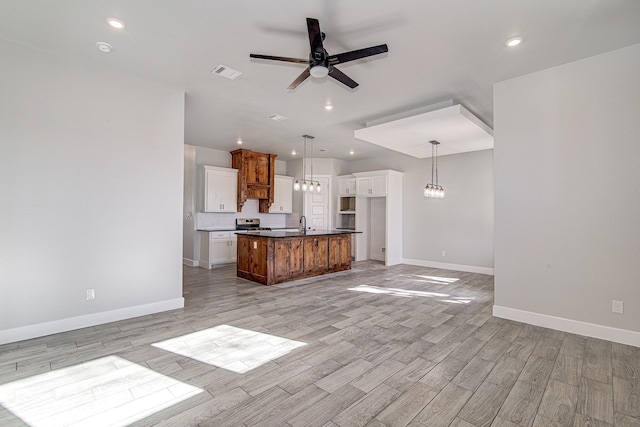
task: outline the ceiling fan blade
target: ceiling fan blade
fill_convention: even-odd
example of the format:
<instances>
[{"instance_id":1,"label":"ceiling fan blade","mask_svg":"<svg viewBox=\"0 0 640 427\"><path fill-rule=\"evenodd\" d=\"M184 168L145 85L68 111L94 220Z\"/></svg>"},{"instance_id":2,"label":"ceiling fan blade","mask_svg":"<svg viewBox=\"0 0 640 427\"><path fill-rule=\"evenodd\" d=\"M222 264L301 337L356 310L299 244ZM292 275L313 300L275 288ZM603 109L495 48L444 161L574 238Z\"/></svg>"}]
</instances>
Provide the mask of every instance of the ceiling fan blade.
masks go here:
<instances>
[{"instance_id":1,"label":"ceiling fan blade","mask_svg":"<svg viewBox=\"0 0 640 427\"><path fill-rule=\"evenodd\" d=\"M263 59L279 61L297 63L301 63L308 64L310 60L306 59L293 58L276 56L266 55L254 54L250 54L250 58Z\"/></svg>"},{"instance_id":2,"label":"ceiling fan blade","mask_svg":"<svg viewBox=\"0 0 640 427\"><path fill-rule=\"evenodd\" d=\"M329 63L332 65L343 63L367 57L379 54L388 52L388 48L386 44L375 46L352 51L329 56L328 59Z\"/></svg>"},{"instance_id":3,"label":"ceiling fan blade","mask_svg":"<svg viewBox=\"0 0 640 427\"><path fill-rule=\"evenodd\" d=\"M320 30L319 21L314 18L307 18L307 22L311 53L317 59L322 59L325 51L323 46L322 39L322 34Z\"/></svg>"},{"instance_id":4,"label":"ceiling fan blade","mask_svg":"<svg viewBox=\"0 0 640 427\"><path fill-rule=\"evenodd\" d=\"M356 82L336 68L332 66L329 71L329 76L335 79L344 84L352 89L356 88L359 85Z\"/></svg>"},{"instance_id":5,"label":"ceiling fan blade","mask_svg":"<svg viewBox=\"0 0 640 427\"><path fill-rule=\"evenodd\" d=\"M300 84L310 76L310 69L309 67L303 71L287 88L288 89L293 89L297 88Z\"/></svg>"}]
</instances>

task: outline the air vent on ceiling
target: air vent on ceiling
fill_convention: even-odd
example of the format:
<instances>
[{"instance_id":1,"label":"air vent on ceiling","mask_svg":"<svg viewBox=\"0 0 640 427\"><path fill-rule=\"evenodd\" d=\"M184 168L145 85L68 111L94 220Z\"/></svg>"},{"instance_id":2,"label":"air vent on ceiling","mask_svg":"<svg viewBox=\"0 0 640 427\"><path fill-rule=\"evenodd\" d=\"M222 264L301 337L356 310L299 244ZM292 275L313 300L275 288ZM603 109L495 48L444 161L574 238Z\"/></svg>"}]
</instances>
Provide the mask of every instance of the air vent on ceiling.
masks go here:
<instances>
[{"instance_id":1,"label":"air vent on ceiling","mask_svg":"<svg viewBox=\"0 0 640 427\"><path fill-rule=\"evenodd\" d=\"M270 119L276 121L282 121L287 119L287 118L281 115L277 114L273 114L267 117Z\"/></svg>"},{"instance_id":2,"label":"air vent on ceiling","mask_svg":"<svg viewBox=\"0 0 640 427\"><path fill-rule=\"evenodd\" d=\"M223 65L220 65L218 66L212 70L212 73L229 79L234 80L239 77L243 73L239 71Z\"/></svg>"}]
</instances>

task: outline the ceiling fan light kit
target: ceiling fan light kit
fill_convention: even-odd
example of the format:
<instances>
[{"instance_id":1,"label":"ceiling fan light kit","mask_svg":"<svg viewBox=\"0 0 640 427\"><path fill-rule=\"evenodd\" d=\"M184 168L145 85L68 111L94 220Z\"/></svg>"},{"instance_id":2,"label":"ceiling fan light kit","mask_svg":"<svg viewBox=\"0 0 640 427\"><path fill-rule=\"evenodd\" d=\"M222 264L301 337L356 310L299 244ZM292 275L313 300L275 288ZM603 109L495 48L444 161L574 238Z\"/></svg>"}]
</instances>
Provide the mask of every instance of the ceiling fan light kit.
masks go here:
<instances>
[{"instance_id":1,"label":"ceiling fan light kit","mask_svg":"<svg viewBox=\"0 0 640 427\"><path fill-rule=\"evenodd\" d=\"M329 55L322 45L326 35L320 30L319 21L314 18L307 18L307 24L310 46L310 53L308 59L295 58L256 54L250 54L250 58L271 60L285 62L307 64L308 66L288 87L288 89L295 89L310 76L316 78L322 78L329 76L352 89L356 88L359 84L335 67L336 65L363 58L388 52L388 48L386 44L366 48L342 53L334 55Z\"/></svg>"},{"instance_id":2,"label":"ceiling fan light kit","mask_svg":"<svg viewBox=\"0 0 640 427\"><path fill-rule=\"evenodd\" d=\"M325 77L329 74L329 70L328 68L324 66L319 65L310 68L310 75L315 78L321 78Z\"/></svg>"}]
</instances>

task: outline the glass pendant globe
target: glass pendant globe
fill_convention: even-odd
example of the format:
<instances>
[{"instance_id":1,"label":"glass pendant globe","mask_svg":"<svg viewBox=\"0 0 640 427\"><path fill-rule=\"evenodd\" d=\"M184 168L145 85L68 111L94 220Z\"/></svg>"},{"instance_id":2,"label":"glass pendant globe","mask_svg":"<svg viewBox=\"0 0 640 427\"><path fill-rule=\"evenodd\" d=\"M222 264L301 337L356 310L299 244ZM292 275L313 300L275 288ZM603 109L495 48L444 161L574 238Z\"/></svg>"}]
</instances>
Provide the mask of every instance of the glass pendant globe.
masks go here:
<instances>
[{"instance_id":1,"label":"glass pendant globe","mask_svg":"<svg viewBox=\"0 0 640 427\"><path fill-rule=\"evenodd\" d=\"M303 182L301 187L302 191L307 191L307 183L305 182Z\"/></svg>"},{"instance_id":2,"label":"glass pendant globe","mask_svg":"<svg viewBox=\"0 0 640 427\"><path fill-rule=\"evenodd\" d=\"M300 189L300 184L298 180L296 180L293 187L295 191L299 191Z\"/></svg>"}]
</instances>

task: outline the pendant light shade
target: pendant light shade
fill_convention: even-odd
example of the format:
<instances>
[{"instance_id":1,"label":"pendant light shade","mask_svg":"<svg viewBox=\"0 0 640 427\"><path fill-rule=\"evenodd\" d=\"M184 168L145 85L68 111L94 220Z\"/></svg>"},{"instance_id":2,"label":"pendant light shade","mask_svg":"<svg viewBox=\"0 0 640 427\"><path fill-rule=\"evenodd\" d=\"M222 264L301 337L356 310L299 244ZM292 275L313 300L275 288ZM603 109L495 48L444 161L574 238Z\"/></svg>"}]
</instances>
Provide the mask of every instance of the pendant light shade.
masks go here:
<instances>
[{"instance_id":1,"label":"pendant light shade","mask_svg":"<svg viewBox=\"0 0 640 427\"><path fill-rule=\"evenodd\" d=\"M313 176L313 141L314 137L309 135L303 135L304 143L302 175L303 175L301 179L296 180L293 187L294 191L301 191L305 192L308 191L312 192L314 191L318 192L318 193L322 191L319 181L314 181ZM307 179L306 171L307 157L306 151L307 145L308 140L311 140L311 162L310 179Z\"/></svg>"},{"instance_id":2,"label":"pendant light shade","mask_svg":"<svg viewBox=\"0 0 640 427\"><path fill-rule=\"evenodd\" d=\"M424 196L431 198L444 198L445 192L443 187L438 184L437 152L437 147L440 143L437 141L433 140L429 141L432 145L432 168L431 183L427 184L424 189Z\"/></svg>"}]
</instances>

